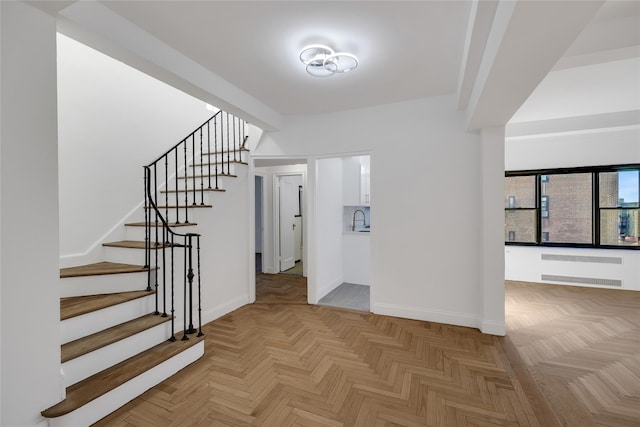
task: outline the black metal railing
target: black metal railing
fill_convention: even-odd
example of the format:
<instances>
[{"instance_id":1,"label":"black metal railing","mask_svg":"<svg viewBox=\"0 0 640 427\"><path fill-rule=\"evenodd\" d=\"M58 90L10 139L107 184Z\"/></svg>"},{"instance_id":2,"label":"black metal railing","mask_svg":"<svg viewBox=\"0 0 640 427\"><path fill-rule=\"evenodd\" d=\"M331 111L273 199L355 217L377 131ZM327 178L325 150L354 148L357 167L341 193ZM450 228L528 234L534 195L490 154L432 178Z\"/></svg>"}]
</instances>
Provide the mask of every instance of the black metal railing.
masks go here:
<instances>
[{"instance_id":1,"label":"black metal railing","mask_svg":"<svg viewBox=\"0 0 640 427\"><path fill-rule=\"evenodd\" d=\"M202 335L202 320L200 256L200 233L178 233L172 229L177 226L190 224L189 209L205 206L205 192L220 190L218 177L231 175L231 163L244 163L243 156L246 152L246 122L224 111L220 111L182 140L144 168L145 254L145 266L148 270L147 291L155 290L155 314L165 316L171 315L171 341L175 341L175 319L176 283L183 282L183 320L185 329L182 339L188 340L187 334L198 332L198 337ZM194 304L194 281L197 277L197 290L198 330L193 326ZM176 277L179 270L181 278Z\"/></svg>"}]
</instances>

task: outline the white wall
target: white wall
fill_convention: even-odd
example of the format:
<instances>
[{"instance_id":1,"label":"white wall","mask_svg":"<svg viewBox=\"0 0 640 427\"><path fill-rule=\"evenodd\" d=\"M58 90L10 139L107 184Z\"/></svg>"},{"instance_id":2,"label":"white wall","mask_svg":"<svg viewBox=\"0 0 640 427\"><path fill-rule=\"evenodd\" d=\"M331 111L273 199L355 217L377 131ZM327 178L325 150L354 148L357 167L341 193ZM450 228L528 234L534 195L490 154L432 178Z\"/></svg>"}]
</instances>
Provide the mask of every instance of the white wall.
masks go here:
<instances>
[{"instance_id":1,"label":"white wall","mask_svg":"<svg viewBox=\"0 0 640 427\"><path fill-rule=\"evenodd\" d=\"M21 2L0 2L1 18L1 95L0 172L2 213L0 226L1 240L1 342L1 426L33 426L41 420L40 412L61 400L59 323L58 256L58 217L56 89L56 23L53 18Z\"/></svg>"},{"instance_id":2,"label":"white wall","mask_svg":"<svg viewBox=\"0 0 640 427\"><path fill-rule=\"evenodd\" d=\"M327 158L316 160L315 191L316 200L315 207L315 226L316 232L314 252L315 256L316 278L316 287L315 298L313 298L313 292L309 292L311 299L320 299L338 286L343 282L342 232L343 228L343 158Z\"/></svg>"},{"instance_id":3,"label":"white wall","mask_svg":"<svg viewBox=\"0 0 640 427\"><path fill-rule=\"evenodd\" d=\"M273 186L274 174L301 174L306 181L307 168L306 164L265 167L256 167L253 171L263 177L263 222L264 226L262 254L262 265L264 273L275 274L279 272L278 257L275 251L275 226L273 213L274 209L273 203L274 199ZM306 252L306 245L303 252L303 274L307 275L307 266L305 262ZM306 238L307 234L306 225L303 220L303 242L307 242ZM302 181L303 189L306 189L307 182ZM305 201L303 201L303 214L306 215L305 208ZM301 162L306 162L306 159L302 159ZM302 194L307 194L306 190Z\"/></svg>"},{"instance_id":4,"label":"white wall","mask_svg":"<svg viewBox=\"0 0 640 427\"><path fill-rule=\"evenodd\" d=\"M372 312L463 325L481 327L483 319L480 243L482 220L478 210L482 203L481 168L482 164L480 136L466 132L464 113L457 111L455 96L443 96L313 117L292 118L283 130L264 134L256 155L308 155L323 156L372 152L371 200L375 210L375 229L371 234L371 292ZM484 263L500 262L503 256L502 249L497 253L485 254ZM325 231L314 221L316 237ZM330 129L332 137L328 138L317 129ZM500 313L485 313L493 320L501 318ZM495 304L496 310L504 311L503 301ZM320 194L314 202L321 205ZM310 276L310 294L313 282Z\"/></svg>"},{"instance_id":5,"label":"white wall","mask_svg":"<svg viewBox=\"0 0 640 427\"><path fill-rule=\"evenodd\" d=\"M103 54L62 35L58 35L58 95L60 210L60 250L62 266L100 261L101 247L106 235L115 227L110 239L123 238L118 234L124 229L118 223L143 202L143 165L149 163L178 142L215 113L206 109L204 103ZM143 209L136 209L139 219L143 220Z\"/></svg>"},{"instance_id":6,"label":"white wall","mask_svg":"<svg viewBox=\"0 0 640 427\"><path fill-rule=\"evenodd\" d=\"M590 131L506 138L505 151L505 170L517 170L640 163L640 126L631 126ZM608 279L621 281L623 289L640 290L640 255L637 251L569 248L556 248L505 246L505 279L510 280L567 284L569 283L543 280L541 275L556 275L583 278ZM543 254L578 256L578 261L550 261L541 259ZM615 264L588 261L590 258L579 257L621 258L621 263ZM580 286L593 286L581 282Z\"/></svg>"},{"instance_id":7,"label":"white wall","mask_svg":"<svg viewBox=\"0 0 640 427\"><path fill-rule=\"evenodd\" d=\"M239 166L236 172L237 178L225 179L224 184L225 192L213 194L211 201L213 209L196 209L193 218L198 225L197 232L201 234L202 276L202 290L203 324L211 321L249 302L249 286L253 257L249 257L251 250L250 239L255 238L250 233L250 225L253 215L251 211L250 194L250 177L246 166Z\"/></svg>"}]
</instances>

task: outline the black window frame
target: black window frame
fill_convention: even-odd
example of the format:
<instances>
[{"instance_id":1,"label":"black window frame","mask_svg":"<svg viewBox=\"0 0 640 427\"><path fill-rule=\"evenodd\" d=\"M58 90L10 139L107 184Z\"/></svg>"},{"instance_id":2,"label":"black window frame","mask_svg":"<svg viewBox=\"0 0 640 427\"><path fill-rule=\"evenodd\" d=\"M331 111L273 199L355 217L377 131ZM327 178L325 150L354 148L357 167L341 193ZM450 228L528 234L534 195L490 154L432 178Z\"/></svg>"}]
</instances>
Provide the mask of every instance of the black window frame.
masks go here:
<instances>
[{"instance_id":1,"label":"black window frame","mask_svg":"<svg viewBox=\"0 0 640 427\"><path fill-rule=\"evenodd\" d=\"M509 177L524 176L535 176L536 212L536 242L504 241L505 245L512 246L529 246L552 247L579 248L590 248L624 250L640 250L640 245L634 246L600 244L600 229L600 211L607 209L627 209L622 207L614 208L600 207L600 201L599 192L600 188L599 181L599 174L605 172L618 172L626 170L640 170L640 163L637 164L628 164L548 169L518 170L505 171L505 178ZM571 174L578 174L580 173L590 173L592 177L592 243L563 243L543 241L542 236L542 219L543 221L541 202L541 186L543 182L548 182L548 175ZM631 210L640 209L632 207ZM505 208L505 212L509 210L509 208ZM543 181L543 176L547 179Z\"/></svg>"}]
</instances>

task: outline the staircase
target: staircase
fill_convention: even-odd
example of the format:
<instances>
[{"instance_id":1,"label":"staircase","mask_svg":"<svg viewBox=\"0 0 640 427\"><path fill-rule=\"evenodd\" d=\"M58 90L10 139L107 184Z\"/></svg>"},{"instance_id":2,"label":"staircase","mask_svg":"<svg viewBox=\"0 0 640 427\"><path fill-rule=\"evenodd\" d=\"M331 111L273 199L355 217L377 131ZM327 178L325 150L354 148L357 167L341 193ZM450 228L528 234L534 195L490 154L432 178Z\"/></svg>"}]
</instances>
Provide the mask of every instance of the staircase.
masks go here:
<instances>
[{"instance_id":1,"label":"staircase","mask_svg":"<svg viewBox=\"0 0 640 427\"><path fill-rule=\"evenodd\" d=\"M204 337L201 318L200 236L197 232L196 216L213 207L210 201L215 194L224 193L220 180L236 177L236 165L248 164L242 159L247 154L245 122L221 110L214 116L145 168L145 200L142 211L126 224L126 240L103 243L104 262L61 269L61 369L66 390L65 400L41 412L51 426L89 426L195 361L204 354Z\"/></svg>"}]
</instances>

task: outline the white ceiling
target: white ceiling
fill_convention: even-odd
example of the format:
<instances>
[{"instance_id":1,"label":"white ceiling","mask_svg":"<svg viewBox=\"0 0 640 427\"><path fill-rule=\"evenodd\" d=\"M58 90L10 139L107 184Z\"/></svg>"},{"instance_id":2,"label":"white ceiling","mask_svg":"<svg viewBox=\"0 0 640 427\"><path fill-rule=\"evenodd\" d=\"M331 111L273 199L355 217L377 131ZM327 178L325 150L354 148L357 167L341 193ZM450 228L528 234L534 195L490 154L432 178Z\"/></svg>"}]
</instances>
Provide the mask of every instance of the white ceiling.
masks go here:
<instances>
[{"instance_id":1,"label":"white ceiling","mask_svg":"<svg viewBox=\"0 0 640 427\"><path fill-rule=\"evenodd\" d=\"M390 1L364 2L301 1L297 2L271 1L192 1L169 2L144 1L140 2L102 2L105 6L283 115L315 114L395 102L456 92L471 1L428 1L408 2ZM360 65L354 72L323 79L313 78L306 74L298 58L300 48L311 43L325 43L337 50L350 51L359 57Z\"/></svg>"},{"instance_id":2,"label":"white ceiling","mask_svg":"<svg viewBox=\"0 0 640 427\"><path fill-rule=\"evenodd\" d=\"M577 117L585 117L588 121L595 122L598 115L606 115L617 114L622 117L638 117L627 113L631 111L640 111L640 1L624 1L614 0L606 2L565 53L554 68L538 86L511 119L510 123L532 122Z\"/></svg>"},{"instance_id":3,"label":"white ceiling","mask_svg":"<svg viewBox=\"0 0 640 427\"><path fill-rule=\"evenodd\" d=\"M80 40L191 94L270 129L277 129L286 116L325 113L447 94L458 94L459 108L465 110L483 58L489 34L495 25L500 33L496 9L507 10L516 3L493 0L396 1L210 1L33 1L29 3L60 17L59 28L65 29ZM507 50L501 49L501 62L490 85L489 95L479 109L477 102L470 109L483 113L469 121L492 124L484 115L494 111L492 119L502 124L539 82L538 87L515 115L515 121L543 120L554 116L574 116L583 112L569 111L572 105L586 107L585 102L597 103L609 94L608 99L620 103L613 93L630 87L619 82L637 81L636 66L595 66L640 57L640 1L611 0L604 3L588 1L546 2L518 0L519 16L508 23ZM360 66L353 72L324 79L309 77L298 59L300 48L311 43L326 43L338 50L350 51L360 57ZM588 15L591 22L585 27L575 19L574 11ZM521 85L503 84L504 88L495 86L511 80L515 72ZM633 94L626 93L625 106L633 105ZM531 39L555 40L555 46L539 42ZM557 61L548 78L542 79L552 63ZM590 5L597 13L591 20ZM585 96L584 91L595 93L593 97ZM527 91L513 95L514 89ZM611 105L607 112L619 107Z\"/></svg>"}]
</instances>

